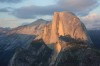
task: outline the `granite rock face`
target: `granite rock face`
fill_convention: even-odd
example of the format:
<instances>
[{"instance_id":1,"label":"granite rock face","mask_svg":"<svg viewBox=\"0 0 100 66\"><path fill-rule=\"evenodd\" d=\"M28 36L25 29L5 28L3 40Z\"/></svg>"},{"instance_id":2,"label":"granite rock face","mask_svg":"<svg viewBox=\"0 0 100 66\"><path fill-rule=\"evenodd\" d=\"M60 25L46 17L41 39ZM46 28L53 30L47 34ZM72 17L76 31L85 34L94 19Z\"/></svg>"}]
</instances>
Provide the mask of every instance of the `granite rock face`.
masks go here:
<instances>
[{"instance_id":1,"label":"granite rock face","mask_svg":"<svg viewBox=\"0 0 100 66\"><path fill-rule=\"evenodd\" d=\"M54 14L52 23L49 24L45 26L44 31L42 37L44 41L48 46L48 47L52 49L57 50L57 52L60 52L61 48L62 49L60 44L59 43L60 40L59 37L64 36L69 36L73 39L79 40L84 43L84 44L89 46L93 46L93 44L88 34L87 35L87 31L84 25L76 15L72 13L68 12L55 12ZM55 43L56 45L57 46L54 45Z\"/></svg>"},{"instance_id":2,"label":"granite rock face","mask_svg":"<svg viewBox=\"0 0 100 66\"><path fill-rule=\"evenodd\" d=\"M45 35L42 37L47 36L44 38L44 42L45 41L49 44L56 43L59 39L60 36L64 36L68 35L75 39L79 39L89 44L93 43L92 42L88 35L87 36L87 31L84 25L77 16L72 13L66 12L55 12L54 15L53 20L51 24L51 25L48 26L48 25L45 27L44 32ZM50 39L48 41L45 39ZM47 34L49 35L46 35Z\"/></svg>"}]
</instances>

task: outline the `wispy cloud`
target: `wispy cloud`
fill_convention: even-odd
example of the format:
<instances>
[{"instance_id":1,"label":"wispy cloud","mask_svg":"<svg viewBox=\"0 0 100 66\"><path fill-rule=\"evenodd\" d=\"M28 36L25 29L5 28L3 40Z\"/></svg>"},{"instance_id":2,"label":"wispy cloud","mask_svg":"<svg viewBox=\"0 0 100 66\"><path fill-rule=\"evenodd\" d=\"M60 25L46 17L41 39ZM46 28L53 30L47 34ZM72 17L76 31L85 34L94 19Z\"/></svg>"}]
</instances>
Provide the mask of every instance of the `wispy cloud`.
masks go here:
<instances>
[{"instance_id":1,"label":"wispy cloud","mask_svg":"<svg viewBox=\"0 0 100 66\"><path fill-rule=\"evenodd\" d=\"M3 7L5 8L0 8L0 12L12 12L13 8L9 7Z\"/></svg>"},{"instance_id":2,"label":"wispy cloud","mask_svg":"<svg viewBox=\"0 0 100 66\"><path fill-rule=\"evenodd\" d=\"M23 0L0 0L1 3L19 3Z\"/></svg>"},{"instance_id":3,"label":"wispy cloud","mask_svg":"<svg viewBox=\"0 0 100 66\"><path fill-rule=\"evenodd\" d=\"M83 16L88 14L91 10L95 9L95 7L97 7L99 5L98 0L59 0L58 3L64 10L69 11L70 11L79 15Z\"/></svg>"},{"instance_id":4,"label":"wispy cloud","mask_svg":"<svg viewBox=\"0 0 100 66\"><path fill-rule=\"evenodd\" d=\"M1 7L0 12L8 12L10 11L6 8L2 8Z\"/></svg>"},{"instance_id":5,"label":"wispy cloud","mask_svg":"<svg viewBox=\"0 0 100 66\"><path fill-rule=\"evenodd\" d=\"M12 15L13 15L19 18L26 18L24 19L29 18L27 19L32 18L33 18L39 15L40 16L48 15L52 15L55 11L69 11L82 16L86 15L98 5L98 4L97 0L90 0L92 1L88 0L58 0L58 1L55 5L43 6L37 6L33 5L19 8L14 10L12 13Z\"/></svg>"},{"instance_id":6,"label":"wispy cloud","mask_svg":"<svg viewBox=\"0 0 100 66\"><path fill-rule=\"evenodd\" d=\"M54 11L58 11L62 10L55 6L39 6L31 5L33 6L22 7L18 9L15 9L12 13L12 15L16 16L18 18L28 19L31 18L29 19L33 18L32 19L37 16L43 16L48 15L52 15Z\"/></svg>"},{"instance_id":7,"label":"wispy cloud","mask_svg":"<svg viewBox=\"0 0 100 66\"><path fill-rule=\"evenodd\" d=\"M99 15L95 13L90 13L89 15L82 17L81 18L85 25L86 25L88 29L98 29L99 28L100 30L100 13Z\"/></svg>"}]
</instances>

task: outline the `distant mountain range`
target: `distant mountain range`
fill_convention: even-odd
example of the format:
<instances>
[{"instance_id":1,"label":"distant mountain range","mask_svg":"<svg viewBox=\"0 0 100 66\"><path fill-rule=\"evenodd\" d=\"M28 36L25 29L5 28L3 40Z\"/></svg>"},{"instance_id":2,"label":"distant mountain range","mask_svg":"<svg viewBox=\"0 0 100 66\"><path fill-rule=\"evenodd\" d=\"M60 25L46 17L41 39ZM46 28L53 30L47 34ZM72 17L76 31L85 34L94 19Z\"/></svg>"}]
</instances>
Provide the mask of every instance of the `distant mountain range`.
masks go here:
<instances>
[{"instance_id":1,"label":"distant mountain range","mask_svg":"<svg viewBox=\"0 0 100 66\"><path fill-rule=\"evenodd\" d=\"M0 27L0 34L5 33L10 30L12 29L8 27L9 28L4 28Z\"/></svg>"},{"instance_id":2,"label":"distant mountain range","mask_svg":"<svg viewBox=\"0 0 100 66\"><path fill-rule=\"evenodd\" d=\"M42 19L38 19L38 20L30 24L21 26L18 27L10 30L5 28L0 28L0 66L8 66L6 65L10 62L9 61L14 53L17 47L18 49L20 47L25 48L33 41L37 34L38 36L42 31L42 30L47 23L49 23L49 21L46 21Z\"/></svg>"}]
</instances>

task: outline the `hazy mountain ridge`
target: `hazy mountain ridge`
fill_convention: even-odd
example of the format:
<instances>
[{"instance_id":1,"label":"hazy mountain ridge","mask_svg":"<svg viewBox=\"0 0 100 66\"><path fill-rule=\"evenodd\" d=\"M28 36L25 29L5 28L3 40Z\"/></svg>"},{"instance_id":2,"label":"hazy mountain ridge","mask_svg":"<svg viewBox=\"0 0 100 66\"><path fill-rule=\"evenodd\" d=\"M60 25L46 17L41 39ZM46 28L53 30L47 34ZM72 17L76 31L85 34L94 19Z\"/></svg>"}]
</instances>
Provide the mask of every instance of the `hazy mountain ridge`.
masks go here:
<instances>
[{"instance_id":1,"label":"hazy mountain ridge","mask_svg":"<svg viewBox=\"0 0 100 66\"><path fill-rule=\"evenodd\" d=\"M6 43L3 43L7 45L7 43L13 45L14 44L13 41L16 41L16 39L18 39L19 40L20 39L21 42L21 39L25 41L26 38L28 38L29 35L31 37L33 36L34 37L34 35L38 35L41 34L42 31L44 27L48 22L44 20L44 22L42 22L43 20L41 21L40 20L35 21L35 22L28 25L24 25L24 26L19 26L20 27L14 28L14 29L8 31L4 35L1 35L1 38L0 38L1 39L0 42L1 42L1 44L0 45L2 45L2 42L5 42L5 39L7 39L9 42ZM23 36L26 35L26 38ZM39 23L38 21L40 21ZM15 39L15 40L12 39ZM11 42L11 43L8 43ZM32 25L34 25L32 26ZM18 38L20 38L18 39ZM11 41L10 40L11 39ZM41 22L42 22L42 23ZM25 39L24 39L25 38ZM4 39L4 40L3 40ZM33 39L32 39L33 40ZM13 41L12 40L13 40ZM16 43L16 42L15 43ZM15 45L16 45L16 44Z\"/></svg>"},{"instance_id":2,"label":"hazy mountain ridge","mask_svg":"<svg viewBox=\"0 0 100 66\"><path fill-rule=\"evenodd\" d=\"M1 34L0 37L0 65L4 65L3 64L6 66L11 58L16 49L16 48L21 47L26 48L28 45L29 44L32 42L37 35L41 34L42 30L47 23L49 23L49 22L42 19L40 19L30 24L26 25L20 26L11 30L7 30L6 32ZM8 55L8 58L5 58L5 55Z\"/></svg>"},{"instance_id":3,"label":"hazy mountain ridge","mask_svg":"<svg viewBox=\"0 0 100 66\"><path fill-rule=\"evenodd\" d=\"M10 28L6 28L0 27L0 35L7 32L8 31L12 29Z\"/></svg>"},{"instance_id":4,"label":"hazy mountain ridge","mask_svg":"<svg viewBox=\"0 0 100 66\"><path fill-rule=\"evenodd\" d=\"M99 49L100 49L100 41L99 43L100 39L100 30L88 30L88 34L89 34L91 39L93 42L95 47Z\"/></svg>"}]
</instances>

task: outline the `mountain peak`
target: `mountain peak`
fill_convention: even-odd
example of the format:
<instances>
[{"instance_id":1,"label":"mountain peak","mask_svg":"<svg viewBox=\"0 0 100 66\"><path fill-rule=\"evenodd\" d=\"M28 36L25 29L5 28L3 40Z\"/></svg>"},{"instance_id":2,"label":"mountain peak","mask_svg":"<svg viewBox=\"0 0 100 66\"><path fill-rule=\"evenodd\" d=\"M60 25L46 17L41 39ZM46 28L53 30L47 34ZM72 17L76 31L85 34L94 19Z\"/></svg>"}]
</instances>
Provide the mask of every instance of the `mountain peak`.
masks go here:
<instances>
[{"instance_id":1,"label":"mountain peak","mask_svg":"<svg viewBox=\"0 0 100 66\"><path fill-rule=\"evenodd\" d=\"M48 43L49 42L49 44L56 43L59 39L60 36L69 36L74 39L78 40L78 39L85 42L87 44L91 44L92 42L88 35L86 31L87 31L84 25L76 15L70 12L55 12L54 15L51 25L51 28L48 28L52 31L46 32L45 30L45 35L46 35L48 36L46 37L45 36L44 42L45 40L46 39L51 39L48 41L46 41ZM48 35L46 34L50 34ZM49 38L47 38L48 37L49 36Z\"/></svg>"},{"instance_id":2,"label":"mountain peak","mask_svg":"<svg viewBox=\"0 0 100 66\"><path fill-rule=\"evenodd\" d=\"M37 19L39 20L35 20L38 21L47 21L43 19Z\"/></svg>"}]
</instances>

